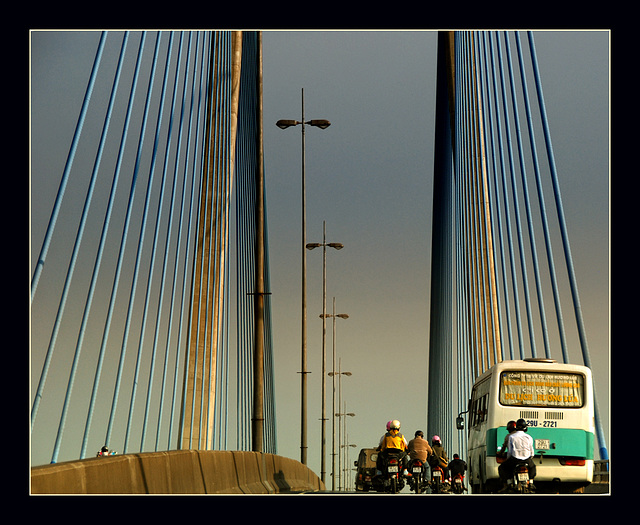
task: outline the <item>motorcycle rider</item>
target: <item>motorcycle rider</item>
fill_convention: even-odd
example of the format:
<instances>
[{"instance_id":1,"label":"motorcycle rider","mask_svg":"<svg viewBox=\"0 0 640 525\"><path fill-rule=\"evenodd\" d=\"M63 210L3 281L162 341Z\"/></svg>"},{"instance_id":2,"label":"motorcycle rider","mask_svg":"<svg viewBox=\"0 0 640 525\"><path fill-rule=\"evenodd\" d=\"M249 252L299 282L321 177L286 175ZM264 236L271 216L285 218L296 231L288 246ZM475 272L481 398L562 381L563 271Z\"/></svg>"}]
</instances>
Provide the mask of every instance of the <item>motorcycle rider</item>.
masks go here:
<instances>
[{"instance_id":1,"label":"motorcycle rider","mask_svg":"<svg viewBox=\"0 0 640 525\"><path fill-rule=\"evenodd\" d=\"M389 453L397 454L401 463L404 475L406 475L407 461L407 457L408 444L404 436L399 432L401 424L398 420L392 420L387 423L387 432L381 438L377 449L380 453L377 460L377 469L382 471Z\"/></svg>"},{"instance_id":2,"label":"motorcycle rider","mask_svg":"<svg viewBox=\"0 0 640 525\"><path fill-rule=\"evenodd\" d=\"M507 424L506 428L508 433L504 440L502 445L497 452L497 457L502 458L507 458L507 451L509 435L516 431L516 421L510 420Z\"/></svg>"},{"instance_id":3,"label":"motorcycle rider","mask_svg":"<svg viewBox=\"0 0 640 525\"><path fill-rule=\"evenodd\" d=\"M499 475L504 487L497 492L503 493L508 490L507 480L512 478L516 464L523 461L528 465L529 477L532 481L536 474L536 468L533 459L534 452L533 441L530 435L526 434L528 428L525 419L518 419L516 422L515 431L507 436L507 445L506 454L507 458L499 467Z\"/></svg>"},{"instance_id":4,"label":"motorcycle rider","mask_svg":"<svg viewBox=\"0 0 640 525\"><path fill-rule=\"evenodd\" d=\"M428 456L433 453L433 449L430 446L427 440L424 439L424 433L420 430L415 431L415 438L408 442L409 455L411 460L415 459L419 459L425 464Z\"/></svg>"},{"instance_id":5,"label":"motorcycle rider","mask_svg":"<svg viewBox=\"0 0 640 525\"><path fill-rule=\"evenodd\" d=\"M449 463L449 467L452 479L454 479L459 473L464 480L464 474L467 469L467 465L465 461L461 459L457 453L454 453L453 460ZM466 490L465 486L463 481L463 489Z\"/></svg>"},{"instance_id":6,"label":"motorcycle rider","mask_svg":"<svg viewBox=\"0 0 640 525\"><path fill-rule=\"evenodd\" d=\"M424 439L424 434L421 430L417 430L414 435L414 439L410 440L408 444L410 462L418 458L426 467L427 461L427 457L434 453L427 440Z\"/></svg>"},{"instance_id":7,"label":"motorcycle rider","mask_svg":"<svg viewBox=\"0 0 640 525\"><path fill-rule=\"evenodd\" d=\"M444 480L450 480L449 470L448 465L449 462L446 451L442 445L440 437L437 435L433 435L431 446L433 450L432 461L431 459L430 465L433 467L438 465L442 468L443 472Z\"/></svg>"}]
</instances>

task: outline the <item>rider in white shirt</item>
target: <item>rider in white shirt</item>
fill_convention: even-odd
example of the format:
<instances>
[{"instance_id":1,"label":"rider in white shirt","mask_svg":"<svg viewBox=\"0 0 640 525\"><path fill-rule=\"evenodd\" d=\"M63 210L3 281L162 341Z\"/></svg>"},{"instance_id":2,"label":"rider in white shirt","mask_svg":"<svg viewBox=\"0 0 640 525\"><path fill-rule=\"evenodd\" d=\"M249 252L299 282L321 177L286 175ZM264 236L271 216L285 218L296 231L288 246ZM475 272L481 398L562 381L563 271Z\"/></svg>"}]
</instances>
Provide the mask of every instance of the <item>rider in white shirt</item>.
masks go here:
<instances>
[{"instance_id":1,"label":"rider in white shirt","mask_svg":"<svg viewBox=\"0 0 640 525\"><path fill-rule=\"evenodd\" d=\"M509 436L507 454L507 458L512 457L522 460L528 459L534 455L533 440L530 435L527 434L522 430L517 429L514 433Z\"/></svg>"},{"instance_id":2,"label":"rider in white shirt","mask_svg":"<svg viewBox=\"0 0 640 525\"><path fill-rule=\"evenodd\" d=\"M498 492L505 492L507 489L507 482L513 475L516 464L522 461L526 462L528 466L530 479L534 479L536 472L536 468L533 460L534 452L534 446L532 437L527 434L527 425L525 419L519 419L516 423L516 431L509 435L507 441L507 450L506 452L507 458L499 467L499 474L503 484L503 488Z\"/></svg>"}]
</instances>

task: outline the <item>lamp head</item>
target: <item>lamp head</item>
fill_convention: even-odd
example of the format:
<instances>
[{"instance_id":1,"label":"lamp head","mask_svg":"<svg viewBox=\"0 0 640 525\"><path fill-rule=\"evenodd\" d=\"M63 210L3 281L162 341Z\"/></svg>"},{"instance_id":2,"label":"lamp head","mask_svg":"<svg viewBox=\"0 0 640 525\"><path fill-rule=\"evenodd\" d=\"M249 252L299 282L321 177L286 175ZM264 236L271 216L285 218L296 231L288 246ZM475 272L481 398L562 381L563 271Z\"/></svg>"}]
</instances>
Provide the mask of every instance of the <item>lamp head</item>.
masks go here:
<instances>
[{"instance_id":1,"label":"lamp head","mask_svg":"<svg viewBox=\"0 0 640 525\"><path fill-rule=\"evenodd\" d=\"M295 120L289 120L285 119L281 120L278 120L275 125L281 129L285 129L292 126L299 124L299 122Z\"/></svg>"},{"instance_id":2,"label":"lamp head","mask_svg":"<svg viewBox=\"0 0 640 525\"><path fill-rule=\"evenodd\" d=\"M311 126L319 127L321 129L325 129L329 127L331 125L329 121L324 119L314 119L316 120L311 120L305 123Z\"/></svg>"}]
</instances>

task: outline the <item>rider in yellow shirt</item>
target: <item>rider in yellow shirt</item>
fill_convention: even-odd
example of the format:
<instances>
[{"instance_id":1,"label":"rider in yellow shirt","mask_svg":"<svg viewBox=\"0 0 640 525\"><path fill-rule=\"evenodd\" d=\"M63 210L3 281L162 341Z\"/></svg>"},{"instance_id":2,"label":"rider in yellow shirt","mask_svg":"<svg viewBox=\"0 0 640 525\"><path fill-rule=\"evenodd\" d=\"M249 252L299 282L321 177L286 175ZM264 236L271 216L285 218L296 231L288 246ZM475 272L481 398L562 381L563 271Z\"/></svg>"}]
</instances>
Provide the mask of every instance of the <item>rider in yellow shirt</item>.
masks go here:
<instances>
[{"instance_id":1,"label":"rider in yellow shirt","mask_svg":"<svg viewBox=\"0 0 640 525\"><path fill-rule=\"evenodd\" d=\"M377 448L380 453L378 456L378 461L385 459L392 452L399 456L402 465L403 471L406 469L408 445L404 436L399 432L401 424L398 420L394 420L387 423L387 431L382 437ZM378 470L382 470L380 467L381 463L378 463Z\"/></svg>"}]
</instances>

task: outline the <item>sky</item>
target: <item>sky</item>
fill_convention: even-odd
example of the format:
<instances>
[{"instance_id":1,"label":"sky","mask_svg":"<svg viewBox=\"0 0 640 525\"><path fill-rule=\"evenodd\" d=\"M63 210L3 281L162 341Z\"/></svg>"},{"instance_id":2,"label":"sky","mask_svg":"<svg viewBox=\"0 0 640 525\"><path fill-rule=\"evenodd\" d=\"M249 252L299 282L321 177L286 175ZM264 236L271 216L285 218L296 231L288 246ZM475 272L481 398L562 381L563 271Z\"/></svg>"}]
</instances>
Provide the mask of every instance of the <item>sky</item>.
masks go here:
<instances>
[{"instance_id":1,"label":"sky","mask_svg":"<svg viewBox=\"0 0 640 525\"><path fill-rule=\"evenodd\" d=\"M322 242L324 220L327 241L344 243L342 251L327 250L327 312L335 296L336 312L350 315L336 322L336 347L342 370L353 374L342 379L342 398L353 417L346 418L351 464L360 448L375 446L389 419L399 419L406 436L421 428L430 436L435 430L426 428L434 129L437 34L431 31L267 31L263 33L264 135L268 235L269 239L279 455L300 458L300 127L281 130L274 125L278 119L301 119L301 89L304 93L305 119L328 119L332 125L325 130L306 127L307 242ZM534 33L574 263L605 433L609 434L610 312L609 33L604 31L546 31ZM82 41L63 33L43 46L35 39L31 58L38 81L32 83L34 155L32 159L32 249L37 252L59 180L46 175L52 152L68 149L69 132L59 133L57 121L70 113L67 86L79 83L93 52L82 49ZM320 474L321 361L322 251L307 252L308 404L308 466ZM327 424L327 465L331 465L331 422ZM327 353L331 352L331 323L327 324Z\"/></svg>"}]
</instances>

